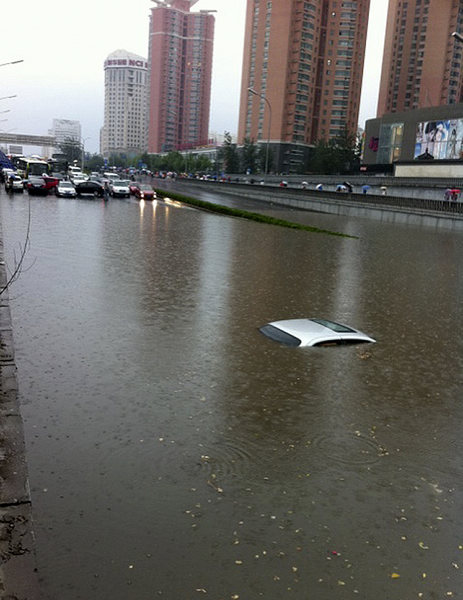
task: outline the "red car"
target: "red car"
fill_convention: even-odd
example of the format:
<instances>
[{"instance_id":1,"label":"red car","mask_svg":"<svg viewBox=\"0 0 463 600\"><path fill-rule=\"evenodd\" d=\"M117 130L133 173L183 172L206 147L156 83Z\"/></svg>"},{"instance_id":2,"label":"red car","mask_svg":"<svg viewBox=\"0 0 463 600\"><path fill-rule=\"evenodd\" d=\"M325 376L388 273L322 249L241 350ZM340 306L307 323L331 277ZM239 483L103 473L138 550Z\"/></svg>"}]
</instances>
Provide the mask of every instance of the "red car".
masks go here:
<instances>
[{"instance_id":1,"label":"red car","mask_svg":"<svg viewBox=\"0 0 463 600\"><path fill-rule=\"evenodd\" d=\"M139 187L141 185L139 182L135 182L131 181L129 184L129 188L130 194L135 195L136 191Z\"/></svg>"},{"instance_id":2,"label":"red car","mask_svg":"<svg viewBox=\"0 0 463 600\"><path fill-rule=\"evenodd\" d=\"M141 200L154 200L156 197L156 193L150 185L146 184L138 184L134 192L135 197Z\"/></svg>"}]
</instances>

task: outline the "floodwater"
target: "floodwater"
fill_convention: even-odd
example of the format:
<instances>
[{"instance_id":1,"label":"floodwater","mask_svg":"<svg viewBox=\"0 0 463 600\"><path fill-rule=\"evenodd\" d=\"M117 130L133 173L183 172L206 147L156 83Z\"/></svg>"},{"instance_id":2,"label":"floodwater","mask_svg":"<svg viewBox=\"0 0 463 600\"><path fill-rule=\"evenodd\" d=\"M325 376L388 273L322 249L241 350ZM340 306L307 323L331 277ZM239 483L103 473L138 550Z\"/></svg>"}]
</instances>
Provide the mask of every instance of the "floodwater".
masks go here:
<instances>
[{"instance_id":1,"label":"floodwater","mask_svg":"<svg viewBox=\"0 0 463 600\"><path fill-rule=\"evenodd\" d=\"M30 243L20 277L9 290L36 531L39 573L45 600L233 600L331 600L335 598L393 600L458 598L463 594L462 382L463 366L463 234L352 218L273 209L280 217L355 235L355 240L264 225L162 203L141 205L134 201L72 200L32 197ZM317 316L352 324L378 340L370 345L306 349L281 347L260 334L257 328L270 320ZM13 269L26 239L29 204L27 195L10 198L1 193L1 218L8 265Z\"/></svg>"}]
</instances>

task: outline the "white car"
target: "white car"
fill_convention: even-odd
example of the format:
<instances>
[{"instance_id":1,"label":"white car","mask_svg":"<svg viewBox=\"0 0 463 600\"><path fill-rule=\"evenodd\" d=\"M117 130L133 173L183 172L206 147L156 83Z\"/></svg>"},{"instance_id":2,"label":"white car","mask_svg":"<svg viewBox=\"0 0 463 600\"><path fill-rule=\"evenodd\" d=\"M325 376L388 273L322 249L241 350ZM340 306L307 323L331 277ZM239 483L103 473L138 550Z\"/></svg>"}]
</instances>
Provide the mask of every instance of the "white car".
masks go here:
<instances>
[{"instance_id":1,"label":"white car","mask_svg":"<svg viewBox=\"0 0 463 600\"><path fill-rule=\"evenodd\" d=\"M367 342L374 343L376 340L358 330L342 324L325 319L317 318L307 318L303 319L296 319L277 321L269 323L260 328L259 331L271 339L287 346L318 346L348 344L355 344Z\"/></svg>"},{"instance_id":2,"label":"white car","mask_svg":"<svg viewBox=\"0 0 463 600\"><path fill-rule=\"evenodd\" d=\"M87 181L88 180L88 176L82 173L77 173L79 174L75 174L71 175L71 180L74 185L74 186L83 181Z\"/></svg>"},{"instance_id":3,"label":"white car","mask_svg":"<svg viewBox=\"0 0 463 600\"><path fill-rule=\"evenodd\" d=\"M129 190L130 181L128 180L115 179L109 182L109 192L111 196L116 197L130 197L130 188Z\"/></svg>"},{"instance_id":4,"label":"white car","mask_svg":"<svg viewBox=\"0 0 463 600\"><path fill-rule=\"evenodd\" d=\"M9 173L5 181L5 190L8 192L17 192L15 191L24 192L24 183L21 177L13 172Z\"/></svg>"},{"instance_id":5,"label":"white car","mask_svg":"<svg viewBox=\"0 0 463 600\"><path fill-rule=\"evenodd\" d=\"M61 180L56 187L55 190L56 195L60 197L76 197L77 193L75 188L72 182L64 180Z\"/></svg>"}]
</instances>

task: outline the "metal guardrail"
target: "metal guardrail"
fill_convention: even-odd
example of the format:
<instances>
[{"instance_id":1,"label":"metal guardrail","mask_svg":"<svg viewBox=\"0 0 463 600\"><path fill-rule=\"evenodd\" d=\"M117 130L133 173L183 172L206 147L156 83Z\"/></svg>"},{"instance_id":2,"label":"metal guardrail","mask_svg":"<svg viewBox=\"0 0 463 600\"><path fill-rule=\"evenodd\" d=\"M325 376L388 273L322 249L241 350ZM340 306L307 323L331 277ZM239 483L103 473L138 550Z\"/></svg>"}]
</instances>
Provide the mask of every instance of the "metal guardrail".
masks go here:
<instances>
[{"instance_id":1,"label":"metal guardrail","mask_svg":"<svg viewBox=\"0 0 463 600\"><path fill-rule=\"evenodd\" d=\"M262 199L276 203L280 199L314 200L327 199L340 204L347 203L354 203L359 206L374 206L402 210L408 210L418 213L439 213L460 219L463 215L463 201L452 201L420 198L393 196L389 195L352 193L328 191L318 191L305 189L287 188L281 188L274 185L246 184L231 182L221 182L198 180L183 180L178 180L206 187L219 187L221 193L240 194L249 198Z\"/></svg>"},{"instance_id":2,"label":"metal guardrail","mask_svg":"<svg viewBox=\"0 0 463 600\"><path fill-rule=\"evenodd\" d=\"M382 195L328 192L316 192L321 194L325 197L341 203L345 201L354 202L361 205L379 206L402 209L412 209L421 212L439 212L448 214L463 215L463 202L459 201L451 201L420 198L414 198L394 196ZM312 199L318 197L313 192L309 194Z\"/></svg>"}]
</instances>

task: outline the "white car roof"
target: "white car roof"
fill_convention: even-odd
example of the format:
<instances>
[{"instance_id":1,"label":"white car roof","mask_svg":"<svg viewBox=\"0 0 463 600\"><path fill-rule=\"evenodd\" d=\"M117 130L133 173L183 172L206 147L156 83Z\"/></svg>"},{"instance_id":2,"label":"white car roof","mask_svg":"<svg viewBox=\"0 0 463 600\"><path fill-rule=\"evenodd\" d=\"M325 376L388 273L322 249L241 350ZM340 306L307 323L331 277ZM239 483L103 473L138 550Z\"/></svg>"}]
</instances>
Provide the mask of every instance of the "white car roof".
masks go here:
<instances>
[{"instance_id":1,"label":"white car roof","mask_svg":"<svg viewBox=\"0 0 463 600\"><path fill-rule=\"evenodd\" d=\"M358 330L346 325L325 319L317 318L306 318L302 319L297 319L283 320L271 322L260 328L261 332L275 341L279 341L285 345L298 346L313 346L334 343L334 344L364 342L376 342L373 338Z\"/></svg>"}]
</instances>

